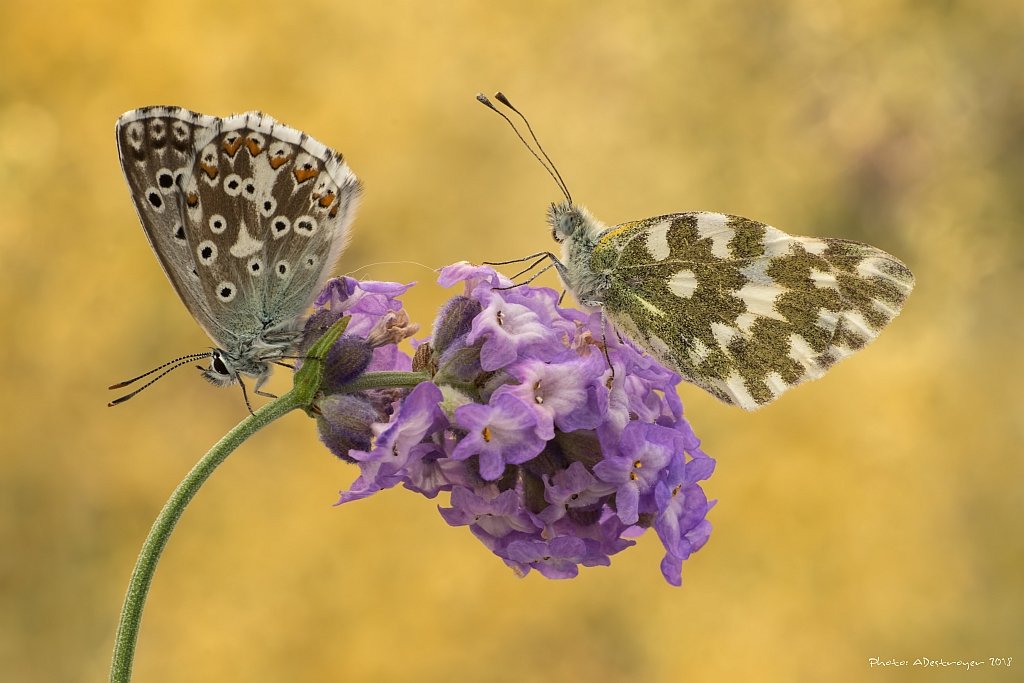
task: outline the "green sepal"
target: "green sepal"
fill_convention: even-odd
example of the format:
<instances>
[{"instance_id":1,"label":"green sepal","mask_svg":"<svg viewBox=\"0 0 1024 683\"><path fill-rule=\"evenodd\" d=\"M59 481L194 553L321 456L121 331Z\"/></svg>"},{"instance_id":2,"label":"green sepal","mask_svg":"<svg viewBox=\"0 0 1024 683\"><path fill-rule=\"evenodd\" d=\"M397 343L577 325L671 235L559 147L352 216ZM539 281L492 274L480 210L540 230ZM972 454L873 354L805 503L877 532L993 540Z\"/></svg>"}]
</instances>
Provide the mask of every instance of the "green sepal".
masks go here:
<instances>
[{"instance_id":1,"label":"green sepal","mask_svg":"<svg viewBox=\"0 0 1024 683\"><path fill-rule=\"evenodd\" d=\"M292 392L297 403L309 412L309 408L321 387L324 376L324 365L323 361L329 349L345 331L351 318L347 315L334 323L307 351L307 358L300 369L295 373Z\"/></svg>"}]
</instances>

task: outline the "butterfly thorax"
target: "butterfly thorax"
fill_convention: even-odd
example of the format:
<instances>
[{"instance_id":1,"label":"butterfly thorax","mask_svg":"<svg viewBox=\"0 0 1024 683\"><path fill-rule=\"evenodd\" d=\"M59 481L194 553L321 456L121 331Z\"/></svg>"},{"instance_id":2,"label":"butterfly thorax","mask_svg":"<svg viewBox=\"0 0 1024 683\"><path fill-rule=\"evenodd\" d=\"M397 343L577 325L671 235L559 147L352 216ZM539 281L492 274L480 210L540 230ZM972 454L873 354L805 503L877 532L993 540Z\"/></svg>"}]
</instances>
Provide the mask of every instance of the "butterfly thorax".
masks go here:
<instances>
[{"instance_id":1,"label":"butterfly thorax","mask_svg":"<svg viewBox=\"0 0 1024 683\"><path fill-rule=\"evenodd\" d=\"M594 253L602 234L607 231L607 227L591 215L585 208L565 203L551 204L548 217L554 239L562 244L562 264L558 271L566 286L574 295L580 304L589 307L600 305L612 283L610 268L595 268L593 262Z\"/></svg>"},{"instance_id":2,"label":"butterfly thorax","mask_svg":"<svg viewBox=\"0 0 1024 683\"><path fill-rule=\"evenodd\" d=\"M203 371L204 378L219 386L235 383L241 373L256 378L257 388L265 382L270 372L270 363L283 357L293 350L301 338L302 331L286 326L280 326L252 335L245 335L226 347L215 349L211 355L210 367Z\"/></svg>"}]
</instances>

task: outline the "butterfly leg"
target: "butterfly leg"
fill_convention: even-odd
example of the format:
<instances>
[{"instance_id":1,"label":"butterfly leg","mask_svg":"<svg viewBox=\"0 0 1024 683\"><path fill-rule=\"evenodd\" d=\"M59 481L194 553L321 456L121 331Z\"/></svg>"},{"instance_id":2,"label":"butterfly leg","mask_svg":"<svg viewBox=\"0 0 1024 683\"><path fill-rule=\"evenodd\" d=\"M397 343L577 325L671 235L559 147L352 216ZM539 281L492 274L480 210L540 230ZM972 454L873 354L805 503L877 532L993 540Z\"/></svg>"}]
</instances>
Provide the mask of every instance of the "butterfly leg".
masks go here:
<instances>
[{"instance_id":1,"label":"butterfly leg","mask_svg":"<svg viewBox=\"0 0 1024 683\"><path fill-rule=\"evenodd\" d=\"M606 383L607 388L610 390L614 382L615 376L615 369L611 362L609 354L606 333L607 323L607 319L604 313L604 309L600 307L601 321L602 343L602 349L607 363L611 371L611 375Z\"/></svg>"},{"instance_id":2,"label":"butterfly leg","mask_svg":"<svg viewBox=\"0 0 1024 683\"><path fill-rule=\"evenodd\" d=\"M257 395L273 399L279 398L277 396L271 393L262 391L261 388L264 383L269 379L270 373L269 366L264 372L257 377L254 390Z\"/></svg>"},{"instance_id":3,"label":"butterfly leg","mask_svg":"<svg viewBox=\"0 0 1024 683\"><path fill-rule=\"evenodd\" d=\"M527 267L511 277L510 279L514 280L523 275L529 272L535 268L543 262L543 261L548 259L550 257L547 255L543 255L536 260Z\"/></svg>"},{"instance_id":4,"label":"butterfly leg","mask_svg":"<svg viewBox=\"0 0 1024 683\"><path fill-rule=\"evenodd\" d=\"M544 257L549 257L551 256L550 252L538 252L533 254L517 259L500 262L483 262L483 265L506 265L528 261L535 258L543 256Z\"/></svg>"},{"instance_id":5,"label":"butterfly leg","mask_svg":"<svg viewBox=\"0 0 1024 683\"><path fill-rule=\"evenodd\" d=\"M235 376L241 388L243 394L243 398L247 408L251 415L255 415L250 402L245 385L242 379L240 374L236 372Z\"/></svg>"},{"instance_id":6,"label":"butterfly leg","mask_svg":"<svg viewBox=\"0 0 1024 683\"><path fill-rule=\"evenodd\" d=\"M530 284L544 273L553 268L558 268L563 265L555 258L553 254L548 253L543 257L528 268L518 273L515 277L524 274L538 265L545 259L550 259L552 262L540 270L524 281L507 287L501 287L493 288L497 291L507 290Z\"/></svg>"}]
</instances>

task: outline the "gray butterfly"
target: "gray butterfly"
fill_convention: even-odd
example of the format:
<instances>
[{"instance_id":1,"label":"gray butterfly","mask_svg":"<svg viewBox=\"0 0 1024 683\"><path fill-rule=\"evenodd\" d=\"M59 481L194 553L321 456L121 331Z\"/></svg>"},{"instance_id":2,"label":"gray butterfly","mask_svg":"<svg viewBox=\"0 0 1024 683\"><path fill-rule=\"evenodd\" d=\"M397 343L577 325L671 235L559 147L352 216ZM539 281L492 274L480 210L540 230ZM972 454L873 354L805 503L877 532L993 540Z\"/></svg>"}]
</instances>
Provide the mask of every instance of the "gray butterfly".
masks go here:
<instances>
[{"instance_id":1,"label":"gray butterfly","mask_svg":"<svg viewBox=\"0 0 1024 683\"><path fill-rule=\"evenodd\" d=\"M180 365L205 357L211 359L202 376L219 387L241 382L242 374L256 378L256 393L270 375L270 364L288 355L302 335L299 319L323 285L346 244L362 185L340 155L309 136L256 111L220 119L176 107L153 106L126 112L116 122L116 138L121 165L146 234L169 280L191 314L218 346L210 352L187 355L112 388L126 386L159 370L168 368L141 388L111 403L120 403Z\"/></svg>"}]
</instances>

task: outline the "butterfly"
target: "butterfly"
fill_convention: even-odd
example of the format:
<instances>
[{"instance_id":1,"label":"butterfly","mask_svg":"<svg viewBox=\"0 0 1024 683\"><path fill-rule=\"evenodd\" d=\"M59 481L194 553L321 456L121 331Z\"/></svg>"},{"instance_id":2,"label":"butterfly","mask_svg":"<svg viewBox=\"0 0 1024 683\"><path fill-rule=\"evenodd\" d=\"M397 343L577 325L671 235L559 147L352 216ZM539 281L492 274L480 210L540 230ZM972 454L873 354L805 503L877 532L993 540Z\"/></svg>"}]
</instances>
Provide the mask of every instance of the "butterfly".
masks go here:
<instances>
[{"instance_id":1,"label":"butterfly","mask_svg":"<svg viewBox=\"0 0 1024 683\"><path fill-rule=\"evenodd\" d=\"M560 187L567 201L550 205L547 217L554 240L562 245L561 259L546 251L504 264L541 257L520 275L548 259L549 265L528 280L554 266L565 286L585 308L600 309L613 324L660 362L722 401L751 411L769 404L795 385L820 377L838 361L867 346L900 311L915 282L910 269L897 258L875 247L849 240L793 236L761 222L722 213L688 212L658 216L607 227L576 203L524 117L500 92L494 97L522 118L544 160L531 147L510 119L481 94L476 99L503 116Z\"/></svg>"},{"instance_id":2,"label":"butterfly","mask_svg":"<svg viewBox=\"0 0 1024 683\"><path fill-rule=\"evenodd\" d=\"M201 375L219 387L242 382L242 375L254 377L257 394L270 374L271 363L278 362L294 349L301 336L300 318L324 284L345 247L362 186L341 155L303 133L256 111L219 118L176 107L152 106L126 112L116 122L116 139L121 166L144 231L168 279L191 314L217 346L212 351L184 356L111 388L124 387L167 367L158 377L109 405L123 402L178 366L203 358L211 359Z\"/></svg>"}]
</instances>

